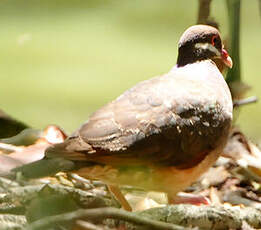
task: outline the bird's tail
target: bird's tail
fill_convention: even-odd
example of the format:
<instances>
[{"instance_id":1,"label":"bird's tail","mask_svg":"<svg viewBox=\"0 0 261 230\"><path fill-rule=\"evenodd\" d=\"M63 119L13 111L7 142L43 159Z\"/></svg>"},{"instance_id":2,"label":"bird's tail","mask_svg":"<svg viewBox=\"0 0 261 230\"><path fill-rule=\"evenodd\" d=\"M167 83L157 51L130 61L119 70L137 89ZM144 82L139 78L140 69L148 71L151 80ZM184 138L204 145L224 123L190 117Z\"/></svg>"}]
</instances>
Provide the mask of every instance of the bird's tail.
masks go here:
<instances>
[{"instance_id":1,"label":"bird's tail","mask_svg":"<svg viewBox=\"0 0 261 230\"><path fill-rule=\"evenodd\" d=\"M73 151L75 146L72 146L74 142L69 137L64 143L56 144L46 149L45 153L45 157L41 160L24 165L13 169L9 177L13 178L19 171L23 177L30 179L43 177L55 175L57 173L61 171L65 172L72 171L80 167L82 163L85 166L92 165L93 163L86 161L86 154L79 151ZM85 144L85 150L89 145Z\"/></svg>"},{"instance_id":2,"label":"bird's tail","mask_svg":"<svg viewBox=\"0 0 261 230\"><path fill-rule=\"evenodd\" d=\"M8 176L12 178L15 177L18 172L22 174L22 176L29 179L38 178L55 175L57 173L61 171L71 171L74 169L75 165L73 161L67 160L63 158L44 158L44 159L24 165L16 168L12 170L10 176Z\"/></svg>"}]
</instances>

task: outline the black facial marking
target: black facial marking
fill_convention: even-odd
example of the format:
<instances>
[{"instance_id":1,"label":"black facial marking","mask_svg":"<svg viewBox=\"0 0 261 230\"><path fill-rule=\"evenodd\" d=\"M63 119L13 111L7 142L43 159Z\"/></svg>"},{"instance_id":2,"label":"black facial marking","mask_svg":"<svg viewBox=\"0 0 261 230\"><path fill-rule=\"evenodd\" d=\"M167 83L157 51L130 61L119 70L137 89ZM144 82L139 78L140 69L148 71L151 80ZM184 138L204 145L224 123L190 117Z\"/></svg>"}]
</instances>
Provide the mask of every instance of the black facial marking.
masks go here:
<instances>
[{"instance_id":1,"label":"black facial marking","mask_svg":"<svg viewBox=\"0 0 261 230\"><path fill-rule=\"evenodd\" d=\"M203 49L199 47L195 47L196 44L203 43L201 44L207 43L214 46L217 50L221 52L222 46L222 42L218 30L213 27L209 26L201 25L191 26L188 30L187 29L184 33L181 38L179 42L179 53L177 63L178 66L184 66L184 65L193 63L198 61L217 58L215 57L218 55L214 52L208 49Z\"/></svg>"}]
</instances>

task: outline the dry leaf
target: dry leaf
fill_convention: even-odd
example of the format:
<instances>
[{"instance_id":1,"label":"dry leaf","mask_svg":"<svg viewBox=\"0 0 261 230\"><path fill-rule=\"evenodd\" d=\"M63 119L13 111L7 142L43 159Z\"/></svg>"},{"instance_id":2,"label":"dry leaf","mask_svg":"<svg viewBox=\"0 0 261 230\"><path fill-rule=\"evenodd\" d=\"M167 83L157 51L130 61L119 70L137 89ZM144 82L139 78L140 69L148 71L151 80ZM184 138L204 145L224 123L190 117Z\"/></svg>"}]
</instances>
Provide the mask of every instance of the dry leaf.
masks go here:
<instances>
[{"instance_id":1,"label":"dry leaf","mask_svg":"<svg viewBox=\"0 0 261 230\"><path fill-rule=\"evenodd\" d=\"M0 154L0 174L3 175L7 173L12 169L16 167L36 161L41 159L44 157L44 153L46 149L47 148L53 144L62 142L65 140L66 136L62 130L55 126L49 126L44 130L43 135L35 144L28 146L24 147L24 146L19 147L10 145L2 144L1 143L1 147L6 146L9 150L14 151L7 155L3 154Z\"/></svg>"}]
</instances>

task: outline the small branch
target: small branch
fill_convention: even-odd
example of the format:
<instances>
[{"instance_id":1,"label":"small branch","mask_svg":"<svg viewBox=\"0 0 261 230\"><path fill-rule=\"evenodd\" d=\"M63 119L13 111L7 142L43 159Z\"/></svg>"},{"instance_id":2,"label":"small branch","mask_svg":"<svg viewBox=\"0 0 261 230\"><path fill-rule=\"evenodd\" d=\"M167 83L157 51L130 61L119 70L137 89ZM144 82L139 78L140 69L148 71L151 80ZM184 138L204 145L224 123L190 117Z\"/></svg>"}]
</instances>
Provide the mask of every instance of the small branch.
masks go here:
<instances>
[{"instance_id":1,"label":"small branch","mask_svg":"<svg viewBox=\"0 0 261 230\"><path fill-rule=\"evenodd\" d=\"M261 0L259 0L259 14L261 18Z\"/></svg>"},{"instance_id":2,"label":"small branch","mask_svg":"<svg viewBox=\"0 0 261 230\"><path fill-rule=\"evenodd\" d=\"M233 68L228 70L226 77L226 80L230 88L231 92L233 98L238 98L241 96L241 92L236 91L231 85L236 82L242 82L241 76L240 55L240 18L241 0L227 0L227 9L229 20L229 38L230 42L229 47L230 48L229 52L232 58L233 62Z\"/></svg>"},{"instance_id":3,"label":"small branch","mask_svg":"<svg viewBox=\"0 0 261 230\"><path fill-rule=\"evenodd\" d=\"M28 226L27 226L26 230L36 230L45 227L50 226L51 224L78 219L84 218L90 220L102 220L107 218L120 220L136 224L137 225L145 225L146 227L150 227L150 229L165 230L184 230L184 228L177 225L166 223L160 221L156 221L145 217L141 217L140 215L122 210L114 208L98 208L96 209L88 209L86 210L80 209L76 211L64 214L54 216L50 216L39 220L34 222Z\"/></svg>"},{"instance_id":4,"label":"small branch","mask_svg":"<svg viewBox=\"0 0 261 230\"><path fill-rule=\"evenodd\" d=\"M0 150L1 150L8 153L17 151L21 151L21 147L18 147L13 145L2 143L0 143Z\"/></svg>"},{"instance_id":5,"label":"small branch","mask_svg":"<svg viewBox=\"0 0 261 230\"><path fill-rule=\"evenodd\" d=\"M124 221L132 224L130 225L126 224L126 229L137 230L147 229L174 230L178 230L185 229L185 227L197 227L200 229L212 229L216 230L227 229L240 229L245 221L254 228L261 228L261 210L249 207L245 208L241 208L238 206L234 207L214 206L204 206L186 205L182 204L180 205L171 205L163 207L149 209L144 211L134 213L114 208L103 208L87 209L85 210L81 209L74 212L53 216L46 217L36 221L29 225L26 229L29 230L37 230L51 225L57 223L79 219L84 219L88 221L101 221L107 219L111 219ZM117 222L110 222L110 224L117 226Z\"/></svg>"},{"instance_id":6,"label":"small branch","mask_svg":"<svg viewBox=\"0 0 261 230\"><path fill-rule=\"evenodd\" d=\"M228 229L241 229L242 225L244 221L250 225L255 228L261 228L261 210L249 207L245 208L241 208L238 206L234 207L214 206L205 206L185 205L180 205L171 205L161 208L155 208L143 211L139 214L145 215L143 216L154 218L154 220L163 220L169 223L173 223L184 226L196 226L200 229L211 229L215 230Z\"/></svg>"},{"instance_id":7,"label":"small branch","mask_svg":"<svg viewBox=\"0 0 261 230\"><path fill-rule=\"evenodd\" d=\"M80 229L93 230L105 230L105 228L100 227L89 222L88 222L81 220L77 220L76 222L76 226L80 228ZM108 229L107 227L106 229Z\"/></svg>"},{"instance_id":8,"label":"small branch","mask_svg":"<svg viewBox=\"0 0 261 230\"><path fill-rule=\"evenodd\" d=\"M197 23L198 24L207 24L208 19L210 14L210 6L211 0L199 0L198 16Z\"/></svg>"},{"instance_id":9,"label":"small branch","mask_svg":"<svg viewBox=\"0 0 261 230\"><path fill-rule=\"evenodd\" d=\"M22 230L26 223L26 219L25 216L20 215L2 214L0 216L0 229L4 230L4 229L8 230L6 229L12 230L10 229Z\"/></svg>"},{"instance_id":10,"label":"small branch","mask_svg":"<svg viewBox=\"0 0 261 230\"><path fill-rule=\"evenodd\" d=\"M256 103L258 100L259 99L255 96L251 96L253 97L249 97L244 99L238 100L234 100L233 103L234 108L239 107L243 105L251 104L252 103Z\"/></svg>"},{"instance_id":11,"label":"small branch","mask_svg":"<svg viewBox=\"0 0 261 230\"><path fill-rule=\"evenodd\" d=\"M90 180L82 177L77 174L73 173L68 173L68 177L75 180L76 181L81 182L79 183L87 184L92 188L98 187L101 186L106 186L106 184L102 183L104 182L94 180Z\"/></svg>"},{"instance_id":12,"label":"small branch","mask_svg":"<svg viewBox=\"0 0 261 230\"><path fill-rule=\"evenodd\" d=\"M15 181L13 181L3 177L0 177L0 188L5 189L7 190L11 188L18 187L19 185L20 184Z\"/></svg>"},{"instance_id":13,"label":"small branch","mask_svg":"<svg viewBox=\"0 0 261 230\"><path fill-rule=\"evenodd\" d=\"M40 185L31 185L20 187L11 187L8 191L4 196L0 197L0 203L5 204L7 207L11 205L13 210L20 210L21 206L26 206L33 198L38 197L41 191L48 189L50 194L65 195L69 195L77 204L81 204L81 207L86 208L97 208L109 206L113 206L115 204L109 198L86 191L67 186L56 184ZM2 213L6 213L3 207L0 210Z\"/></svg>"}]
</instances>

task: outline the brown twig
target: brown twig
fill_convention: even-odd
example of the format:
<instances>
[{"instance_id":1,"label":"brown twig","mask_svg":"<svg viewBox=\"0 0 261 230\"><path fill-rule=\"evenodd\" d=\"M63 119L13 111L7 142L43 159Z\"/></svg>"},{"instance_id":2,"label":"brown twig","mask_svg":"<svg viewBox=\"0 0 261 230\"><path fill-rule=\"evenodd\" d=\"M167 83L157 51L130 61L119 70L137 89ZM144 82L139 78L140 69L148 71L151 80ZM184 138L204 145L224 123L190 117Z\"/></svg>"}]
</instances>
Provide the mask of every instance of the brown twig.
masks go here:
<instances>
[{"instance_id":1,"label":"brown twig","mask_svg":"<svg viewBox=\"0 0 261 230\"><path fill-rule=\"evenodd\" d=\"M132 211L132 209L130 205L122 193L119 187L114 185L108 185L108 188L111 193L115 198L115 199L119 201L122 206L123 209L127 211Z\"/></svg>"},{"instance_id":2,"label":"brown twig","mask_svg":"<svg viewBox=\"0 0 261 230\"><path fill-rule=\"evenodd\" d=\"M208 19L210 14L210 6L211 0L199 0L199 5L198 16L197 23L200 24L207 24Z\"/></svg>"},{"instance_id":3,"label":"brown twig","mask_svg":"<svg viewBox=\"0 0 261 230\"><path fill-rule=\"evenodd\" d=\"M259 14L261 18L261 0L259 0Z\"/></svg>"}]
</instances>

